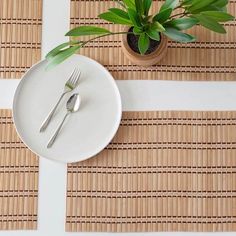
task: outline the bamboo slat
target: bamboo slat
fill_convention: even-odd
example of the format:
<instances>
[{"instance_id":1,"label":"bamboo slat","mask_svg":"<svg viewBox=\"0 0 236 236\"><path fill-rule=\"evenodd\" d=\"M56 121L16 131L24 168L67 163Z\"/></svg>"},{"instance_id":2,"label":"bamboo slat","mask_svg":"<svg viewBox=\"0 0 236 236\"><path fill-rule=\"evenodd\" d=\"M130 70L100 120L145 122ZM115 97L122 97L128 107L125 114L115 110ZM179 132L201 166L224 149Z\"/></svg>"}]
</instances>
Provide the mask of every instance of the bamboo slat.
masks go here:
<instances>
[{"instance_id":1,"label":"bamboo slat","mask_svg":"<svg viewBox=\"0 0 236 236\"><path fill-rule=\"evenodd\" d=\"M0 110L0 230L31 230L37 228L37 208L38 186L38 158L28 149L24 145L18 137L13 124L10 110Z\"/></svg>"},{"instance_id":2,"label":"bamboo slat","mask_svg":"<svg viewBox=\"0 0 236 236\"><path fill-rule=\"evenodd\" d=\"M68 166L67 192L66 231L94 232L98 231L107 232L135 232L168 231L236 231L236 112L125 112L118 132L107 148L95 157L86 161Z\"/></svg>"},{"instance_id":3,"label":"bamboo slat","mask_svg":"<svg viewBox=\"0 0 236 236\"><path fill-rule=\"evenodd\" d=\"M38 61L40 60L41 56L41 42L42 20L42 0L1 0L0 3L0 78L20 78L25 72L29 68Z\"/></svg>"},{"instance_id":4,"label":"bamboo slat","mask_svg":"<svg viewBox=\"0 0 236 236\"><path fill-rule=\"evenodd\" d=\"M195 43L183 44L170 41L168 48L168 54L159 65L148 67L144 67L133 65L124 55L120 46L121 36L119 35L103 38L91 43L85 48L81 49L79 53L90 57L98 61L106 67L113 75L117 79L149 79L172 80L236 80L236 20L225 24L227 32L226 35L217 34L198 26L190 30L189 33L196 35L199 40ZM97 18L98 14L106 11L110 8L116 5L115 1L95 0L71 0L71 27L82 25L94 25L106 27L112 31L122 31L122 27L117 25L111 24ZM229 4L229 9L230 13L236 16L236 0L231 0ZM153 11L156 12L160 5L160 1L155 1Z\"/></svg>"}]
</instances>

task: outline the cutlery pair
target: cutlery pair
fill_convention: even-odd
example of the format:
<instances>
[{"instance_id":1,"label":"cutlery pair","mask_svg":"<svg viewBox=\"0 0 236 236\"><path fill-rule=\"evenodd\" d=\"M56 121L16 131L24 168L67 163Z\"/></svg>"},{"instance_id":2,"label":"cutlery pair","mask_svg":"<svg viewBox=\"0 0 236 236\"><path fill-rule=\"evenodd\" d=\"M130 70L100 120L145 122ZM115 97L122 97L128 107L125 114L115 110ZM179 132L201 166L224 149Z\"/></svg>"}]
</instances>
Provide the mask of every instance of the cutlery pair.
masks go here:
<instances>
[{"instance_id":1,"label":"cutlery pair","mask_svg":"<svg viewBox=\"0 0 236 236\"><path fill-rule=\"evenodd\" d=\"M64 123L66 119L69 115L78 111L80 106L80 97L78 93L76 93L71 96L67 102L66 106L67 112L64 117L61 123L57 129L54 134L51 138L47 146L47 148L51 148L54 143Z\"/></svg>"},{"instance_id":2,"label":"cutlery pair","mask_svg":"<svg viewBox=\"0 0 236 236\"><path fill-rule=\"evenodd\" d=\"M77 68L75 68L71 75L66 83L65 82L64 90L58 101L47 117L45 119L41 126L40 131L41 132L45 131L52 119L62 99L67 93L71 92L78 86L81 73L79 69ZM50 140L47 146L49 148L52 146L56 139L68 115L75 112L79 110L80 104L80 97L78 93L76 93L71 96L67 102L66 106L67 110L67 112L58 128Z\"/></svg>"}]
</instances>

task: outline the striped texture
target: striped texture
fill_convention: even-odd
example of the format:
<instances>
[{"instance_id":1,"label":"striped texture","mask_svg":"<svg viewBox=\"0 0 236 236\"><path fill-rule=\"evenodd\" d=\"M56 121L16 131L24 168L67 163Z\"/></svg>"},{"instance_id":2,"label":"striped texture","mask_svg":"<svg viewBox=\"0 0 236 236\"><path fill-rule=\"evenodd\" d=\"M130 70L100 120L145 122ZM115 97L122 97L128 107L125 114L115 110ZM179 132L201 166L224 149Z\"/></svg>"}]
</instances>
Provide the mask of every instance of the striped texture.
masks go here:
<instances>
[{"instance_id":1,"label":"striped texture","mask_svg":"<svg viewBox=\"0 0 236 236\"><path fill-rule=\"evenodd\" d=\"M156 231L236 231L236 116L236 112L125 112L118 133L105 150L90 160L68 166L66 231L72 231L135 232Z\"/></svg>"},{"instance_id":2,"label":"striped texture","mask_svg":"<svg viewBox=\"0 0 236 236\"><path fill-rule=\"evenodd\" d=\"M167 55L159 65L146 68L134 65L132 65L124 55L120 46L121 36L118 35L104 38L91 43L85 49L81 49L80 53L95 59L104 65L113 75L117 79L153 79L176 80L235 80L236 76L236 21L225 23L228 34L224 35L213 33L198 25L188 32L197 36L198 40L197 42L186 44L182 44L174 42L169 42ZM93 25L102 26L114 32L122 31L122 26L111 24L97 18L97 15L114 6L118 6L114 1L100 0L71 0L71 27L82 25ZM230 0L229 7L229 12L236 16L236 0ZM153 11L156 12L162 1L154 1Z\"/></svg>"},{"instance_id":3,"label":"striped texture","mask_svg":"<svg viewBox=\"0 0 236 236\"><path fill-rule=\"evenodd\" d=\"M40 60L41 56L41 41L42 19L42 0L1 0L0 3L0 78L20 78L25 72L28 69L35 63Z\"/></svg>"},{"instance_id":4,"label":"striped texture","mask_svg":"<svg viewBox=\"0 0 236 236\"><path fill-rule=\"evenodd\" d=\"M0 110L0 230L16 230L23 229L21 230L37 229L37 207L38 185L38 158L28 149L24 145L18 137L13 124L10 110Z\"/></svg>"}]
</instances>

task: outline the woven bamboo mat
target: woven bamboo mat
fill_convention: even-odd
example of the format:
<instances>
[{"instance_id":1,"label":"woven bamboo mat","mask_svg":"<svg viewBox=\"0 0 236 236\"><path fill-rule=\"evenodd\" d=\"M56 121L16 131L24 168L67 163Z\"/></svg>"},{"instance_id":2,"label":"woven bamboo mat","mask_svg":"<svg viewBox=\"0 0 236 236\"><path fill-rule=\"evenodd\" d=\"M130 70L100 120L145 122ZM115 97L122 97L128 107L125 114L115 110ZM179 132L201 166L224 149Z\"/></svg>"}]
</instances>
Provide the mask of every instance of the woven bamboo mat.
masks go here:
<instances>
[{"instance_id":1,"label":"woven bamboo mat","mask_svg":"<svg viewBox=\"0 0 236 236\"><path fill-rule=\"evenodd\" d=\"M0 78L20 78L24 73L28 69L35 63L40 60L41 54L41 41L42 19L42 0L1 0L0 3Z\"/></svg>"},{"instance_id":2,"label":"woven bamboo mat","mask_svg":"<svg viewBox=\"0 0 236 236\"><path fill-rule=\"evenodd\" d=\"M76 164L68 165L67 206L66 231L111 231L115 232L168 231L236 231L236 112L125 112L118 132L111 144L102 152L92 159Z\"/></svg>"},{"instance_id":3,"label":"woven bamboo mat","mask_svg":"<svg viewBox=\"0 0 236 236\"><path fill-rule=\"evenodd\" d=\"M16 230L21 229L23 230L36 229L37 225L37 207L38 185L38 160L35 155L24 146L16 133L12 120L10 110L0 110L0 230Z\"/></svg>"},{"instance_id":4,"label":"woven bamboo mat","mask_svg":"<svg viewBox=\"0 0 236 236\"><path fill-rule=\"evenodd\" d=\"M117 79L151 79L174 80L236 80L236 21L225 24L228 34L224 35L213 33L203 28L198 26L188 32L197 36L198 42L183 44L173 42L169 42L168 54L159 65L146 68L133 65L126 59L121 50L120 44L121 36L115 36L103 38L90 44L87 48L81 50L80 53L95 59L104 65L113 75ZM115 1L99 0L71 0L71 27L82 25L87 25L91 24L106 27L112 31L122 30L122 27L108 23L97 18L97 15L116 5ZM230 0L229 7L229 11L236 17L236 0ZM156 12L160 5L160 1L155 1L153 9Z\"/></svg>"}]
</instances>

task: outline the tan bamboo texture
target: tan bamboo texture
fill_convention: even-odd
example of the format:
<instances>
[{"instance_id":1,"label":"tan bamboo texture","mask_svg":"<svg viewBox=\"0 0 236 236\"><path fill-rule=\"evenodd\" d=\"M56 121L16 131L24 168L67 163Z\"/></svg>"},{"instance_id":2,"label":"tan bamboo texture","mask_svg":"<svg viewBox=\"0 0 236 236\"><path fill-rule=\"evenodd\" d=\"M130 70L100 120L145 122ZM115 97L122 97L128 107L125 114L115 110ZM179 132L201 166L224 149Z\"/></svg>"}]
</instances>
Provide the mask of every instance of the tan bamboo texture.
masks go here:
<instances>
[{"instance_id":1,"label":"tan bamboo texture","mask_svg":"<svg viewBox=\"0 0 236 236\"><path fill-rule=\"evenodd\" d=\"M225 24L226 29L228 33L224 35L214 33L199 26L195 27L188 32L197 36L198 40L197 42L186 44L182 44L169 41L168 54L159 65L153 66L147 68L139 66L133 65L126 58L121 50L120 42L122 36L114 36L103 38L92 43L87 47L78 52L93 58L103 64L113 75L117 79L150 79L173 80L236 80L236 20ZM93 25L102 26L114 32L118 31L122 31L122 27L112 24L106 22L97 18L97 15L116 5L115 1L99 0L71 0L71 27L82 25ZM229 7L229 11L236 17L236 0L230 0ZM155 1L153 11L156 12L162 2L160 1Z\"/></svg>"},{"instance_id":2,"label":"tan bamboo texture","mask_svg":"<svg viewBox=\"0 0 236 236\"><path fill-rule=\"evenodd\" d=\"M236 231L236 112L125 112L118 132L113 140L103 152L89 160L68 166L66 231L136 232L159 231Z\"/></svg>"},{"instance_id":3,"label":"tan bamboo texture","mask_svg":"<svg viewBox=\"0 0 236 236\"><path fill-rule=\"evenodd\" d=\"M42 19L42 0L1 0L0 3L0 78L20 78L24 73L28 69L35 63L40 60L41 56L41 41Z\"/></svg>"},{"instance_id":4,"label":"tan bamboo texture","mask_svg":"<svg viewBox=\"0 0 236 236\"><path fill-rule=\"evenodd\" d=\"M32 152L27 149L18 137L13 124L10 110L0 110L0 230L31 230L37 228L37 207L38 185L38 159Z\"/></svg>"}]
</instances>

